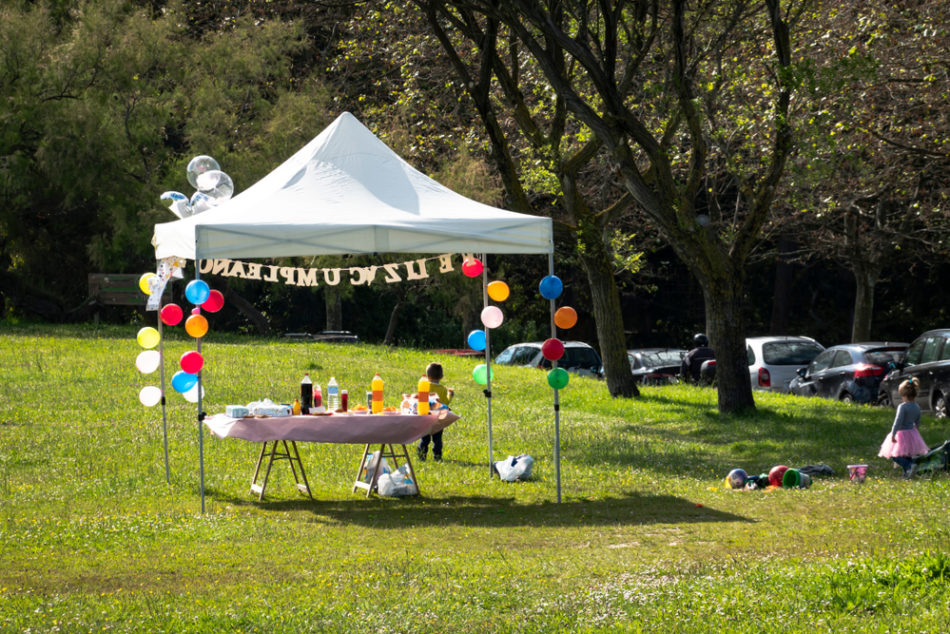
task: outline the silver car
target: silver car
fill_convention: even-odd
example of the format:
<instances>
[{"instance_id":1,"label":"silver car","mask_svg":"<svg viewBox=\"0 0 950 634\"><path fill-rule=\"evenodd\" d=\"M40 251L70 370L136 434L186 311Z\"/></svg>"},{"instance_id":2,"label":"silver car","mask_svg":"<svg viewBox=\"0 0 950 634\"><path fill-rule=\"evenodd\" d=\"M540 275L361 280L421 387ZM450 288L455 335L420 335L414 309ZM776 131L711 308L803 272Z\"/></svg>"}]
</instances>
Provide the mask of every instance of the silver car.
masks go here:
<instances>
[{"instance_id":1,"label":"silver car","mask_svg":"<svg viewBox=\"0 0 950 634\"><path fill-rule=\"evenodd\" d=\"M785 393L789 393L789 384L797 374L799 369L807 366L817 355L823 351L824 347L812 338L800 336L766 336L746 338L747 353L752 389Z\"/></svg>"}]
</instances>

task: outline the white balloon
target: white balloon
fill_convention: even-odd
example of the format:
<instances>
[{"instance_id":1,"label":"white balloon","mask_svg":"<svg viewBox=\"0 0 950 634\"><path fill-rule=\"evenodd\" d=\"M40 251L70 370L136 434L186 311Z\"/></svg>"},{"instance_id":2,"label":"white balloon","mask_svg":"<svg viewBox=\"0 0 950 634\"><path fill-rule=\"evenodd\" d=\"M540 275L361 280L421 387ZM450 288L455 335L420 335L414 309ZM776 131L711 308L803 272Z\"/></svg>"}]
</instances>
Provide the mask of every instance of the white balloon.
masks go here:
<instances>
[{"instance_id":1,"label":"white balloon","mask_svg":"<svg viewBox=\"0 0 950 634\"><path fill-rule=\"evenodd\" d=\"M182 394L185 399L189 402L194 403L198 403L198 386L197 382L194 386ZM203 385L201 388L201 397L204 398L205 392Z\"/></svg>"},{"instance_id":2,"label":"white balloon","mask_svg":"<svg viewBox=\"0 0 950 634\"><path fill-rule=\"evenodd\" d=\"M137 357L135 363L138 370L143 374L149 374L158 369L161 359L160 353L157 350L152 349L142 351Z\"/></svg>"},{"instance_id":3,"label":"white balloon","mask_svg":"<svg viewBox=\"0 0 950 634\"><path fill-rule=\"evenodd\" d=\"M192 186L197 188L197 176L211 170L219 170L220 166L216 160L209 156L204 155L200 155L193 158L189 163L187 167L187 177L189 182Z\"/></svg>"},{"instance_id":4,"label":"white balloon","mask_svg":"<svg viewBox=\"0 0 950 634\"><path fill-rule=\"evenodd\" d=\"M147 407L151 407L156 405L160 402L162 395L161 389L158 387L149 385L142 388L139 394L139 399L142 404Z\"/></svg>"},{"instance_id":5,"label":"white balloon","mask_svg":"<svg viewBox=\"0 0 950 634\"><path fill-rule=\"evenodd\" d=\"M208 195L199 191L194 193L189 204L192 210L192 215L196 215L211 208L213 205L213 201Z\"/></svg>"},{"instance_id":6,"label":"white balloon","mask_svg":"<svg viewBox=\"0 0 950 634\"><path fill-rule=\"evenodd\" d=\"M501 309L495 306L486 306L481 313L481 320L485 327L491 329L499 327L503 322L504 317Z\"/></svg>"},{"instance_id":7,"label":"white balloon","mask_svg":"<svg viewBox=\"0 0 950 634\"><path fill-rule=\"evenodd\" d=\"M224 172L219 170L211 170L197 176L197 188L211 199L212 204L216 205L231 198L234 190L233 182L230 176Z\"/></svg>"}]
</instances>

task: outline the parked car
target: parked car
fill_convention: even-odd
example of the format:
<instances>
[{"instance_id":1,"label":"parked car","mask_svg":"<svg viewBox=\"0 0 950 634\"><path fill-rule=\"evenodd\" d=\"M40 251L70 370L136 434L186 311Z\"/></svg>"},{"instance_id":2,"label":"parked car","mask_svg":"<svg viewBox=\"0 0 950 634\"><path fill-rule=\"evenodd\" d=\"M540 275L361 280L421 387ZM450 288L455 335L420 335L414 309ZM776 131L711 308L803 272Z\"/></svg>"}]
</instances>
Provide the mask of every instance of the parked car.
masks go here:
<instances>
[{"instance_id":1,"label":"parked car","mask_svg":"<svg viewBox=\"0 0 950 634\"><path fill-rule=\"evenodd\" d=\"M908 378L915 378L918 382L918 395L916 400L922 410L931 412L938 417L946 417L948 413L948 397L950 397L950 328L928 330L912 342L903 358L896 363L896 367L885 376L880 385L878 401L882 404L896 406L902 401L898 393L899 385Z\"/></svg>"},{"instance_id":2,"label":"parked car","mask_svg":"<svg viewBox=\"0 0 950 634\"><path fill-rule=\"evenodd\" d=\"M568 371L583 376L603 377L603 364L599 353L588 344L576 341L564 341L565 354L558 361L558 366ZM494 363L501 365L526 366L548 369L552 367L552 363L543 357L541 349L543 342L526 342L511 345L496 356Z\"/></svg>"},{"instance_id":3,"label":"parked car","mask_svg":"<svg viewBox=\"0 0 950 634\"><path fill-rule=\"evenodd\" d=\"M631 367L631 371L637 382L646 385L658 385L676 382L682 360L688 350L683 349L653 348L628 350L627 354Z\"/></svg>"},{"instance_id":4,"label":"parked car","mask_svg":"<svg viewBox=\"0 0 950 634\"><path fill-rule=\"evenodd\" d=\"M871 403L877 400L881 382L889 368L901 360L908 347L908 343L870 342L837 345L827 348L815 357L807 367L800 370L790 383L789 390L792 394L804 396L816 396L848 402Z\"/></svg>"},{"instance_id":5,"label":"parked car","mask_svg":"<svg viewBox=\"0 0 950 634\"><path fill-rule=\"evenodd\" d=\"M746 338L748 362L751 382L753 389L785 393L789 392L789 384L796 375L799 368L805 367L823 351L824 347L812 338L800 336L765 336Z\"/></svg>"}]
</instances>

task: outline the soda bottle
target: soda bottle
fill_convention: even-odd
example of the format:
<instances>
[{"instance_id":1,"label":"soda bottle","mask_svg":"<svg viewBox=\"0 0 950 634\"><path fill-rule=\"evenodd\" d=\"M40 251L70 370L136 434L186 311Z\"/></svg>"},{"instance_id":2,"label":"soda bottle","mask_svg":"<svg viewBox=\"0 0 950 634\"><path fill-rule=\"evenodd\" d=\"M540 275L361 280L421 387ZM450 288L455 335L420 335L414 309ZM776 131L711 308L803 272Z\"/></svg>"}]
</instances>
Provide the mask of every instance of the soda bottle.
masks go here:
<instances>
[{"instance_id":1,"label":"soda bottle","mask_svg":"<svg viewBox=\"0 0 950 634\"><path fill-rule=\"evenodd\" d=\"M429 396L430 384L426 376L422 376L419 380L417 386L418 405L417 410L419 415L429 415Z\"/></svg>"},{"instance_id":2,"label":"soda bottle","mask_svg":"<svg viewBox=\"0 0 950 634\"><path fill-rule=\"evenodd\" d=\"M384 383L379 374L377 372L371 382L372 396L372 413L377 414L383 412L383 391Z\"/></svg>"},{"instance_id":3,"label":"soda bottle","mask_svg":"<svg viewBox=\"0 0 950 634\"><path fill-rule=\"evenodd\" d=\"M320 384L315 384L313 391L313 407L318 408L323 405L322 390Z\"/></svg>"},{"instance_id":4,"label":"soda bottle","mask_svg":"<svg viewBox=\"0 0 950 634\"><path fill-rule=\"evenodd\" d=\"M327 392L327 409L330 411L335 411L340 408L339 387L334 377L331 377L328 383Z\"/></svg>"},{"instance_id":5,"label":"soda bottle","mask_svg":"<svg viewBox=\"0 0 950 634\"><path fill-rule=\"evenodd\" d=\"M309 409L312 405L312 382L307 372L301 382L300 391L300 409L305 414L309 414Z\"/></svg>"},{"instance_id":6,"label":"soda bottle","mask_svg":"<svg viewBox=\"0 0 950 634\"><path fill-rule=\"evenodd\" d=\"M292 414L296 416L301 414L301 408L299 399L295 399L295 400L292 407Z\"/></svg>"}]
</instances>

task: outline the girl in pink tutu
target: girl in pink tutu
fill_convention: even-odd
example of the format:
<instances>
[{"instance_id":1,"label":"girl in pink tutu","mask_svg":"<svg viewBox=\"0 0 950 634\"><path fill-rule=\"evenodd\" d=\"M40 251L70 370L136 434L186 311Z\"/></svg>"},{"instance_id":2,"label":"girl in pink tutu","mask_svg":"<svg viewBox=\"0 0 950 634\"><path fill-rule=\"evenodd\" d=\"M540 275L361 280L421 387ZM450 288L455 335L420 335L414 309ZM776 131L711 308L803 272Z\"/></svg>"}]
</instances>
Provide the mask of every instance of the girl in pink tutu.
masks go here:
<instances>
[{"instance_id":1,"label":"girl in pink tutu","mask_svg":"<svg viewBox=\"0 0 950 634\"><path fill-rule=\"evenodd\" d=\"M918 430L920 424L921 412L919 405L915 401L918 391L916 379L908 379L901 383L898 391L902 398L902 402L897 408L894 422L891 430L882 444L878 456L892 459L898 465L903 469L903 478L908 479L913 475L915 464L911 457L926 454L930 450Z\"/></svg>"}]
</instances>

